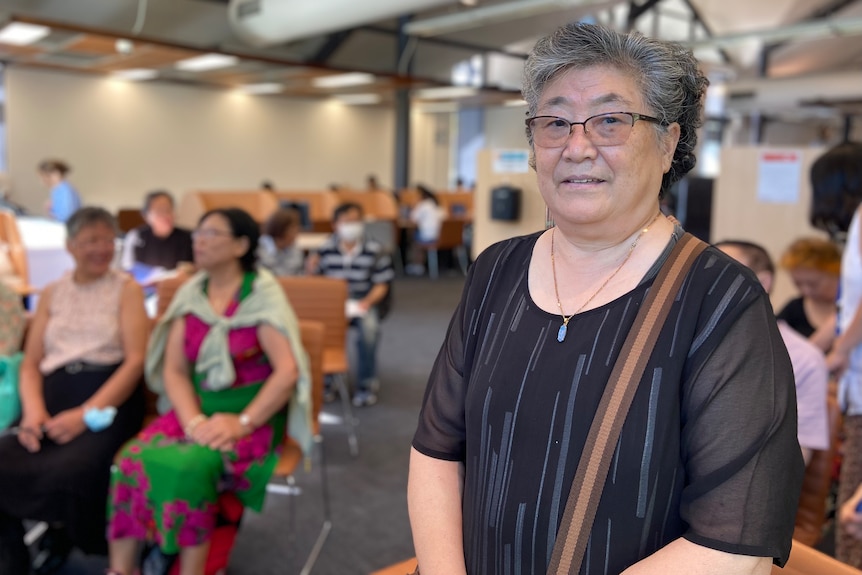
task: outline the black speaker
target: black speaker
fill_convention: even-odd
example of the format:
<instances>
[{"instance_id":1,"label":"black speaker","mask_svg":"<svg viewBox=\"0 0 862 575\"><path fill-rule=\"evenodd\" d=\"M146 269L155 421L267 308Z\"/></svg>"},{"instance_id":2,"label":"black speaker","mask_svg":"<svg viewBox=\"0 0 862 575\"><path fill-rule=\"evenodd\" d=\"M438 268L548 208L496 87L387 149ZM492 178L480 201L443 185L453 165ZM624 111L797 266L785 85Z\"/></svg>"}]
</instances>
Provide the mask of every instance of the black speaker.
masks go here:
<instances>
[{"instance_id":1,"label":"black speaker","mask_svg":"<svg viewBox=\"0 0 862 575\"><path fill-rule=\"evenodd\" d=\"M522 190L511 186L499 186L491 190L491 219L502 221L518 221L520 214L521 200Z\"/></svg>"}]
</instances>

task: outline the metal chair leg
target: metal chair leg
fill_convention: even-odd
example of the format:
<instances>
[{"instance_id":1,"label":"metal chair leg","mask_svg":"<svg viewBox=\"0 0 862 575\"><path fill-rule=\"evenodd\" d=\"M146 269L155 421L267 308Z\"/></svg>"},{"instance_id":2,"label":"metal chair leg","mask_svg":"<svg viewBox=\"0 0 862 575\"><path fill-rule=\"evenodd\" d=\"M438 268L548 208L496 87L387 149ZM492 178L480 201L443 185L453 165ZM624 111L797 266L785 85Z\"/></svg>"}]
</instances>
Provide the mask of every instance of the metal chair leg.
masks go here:
<instances>
[{"instance_id":1,"label":"metal chair leg","mask_svg":"<svg viewBox=\"0 0 862 575\"><path fill-rule=\"evenodd\" d=\"M312 549L299 575L309 575L313 569L332 528L332 523L330 515L330 507L328 483L328 478L326 469L325 452L325 446L322 436L318 435L315 438L315 442L318 446L322 498L324 522Z\"/></svg>"},{"instance_id":2,"label":"metal chair leg","mask_svg":"<svg viewBox=\"0 0 862 575\"><path fill-rule=\"evenodd\" d=\"M351 456L358 457L359 450L358 437L356 431L356 421L353 415L350 397L345 375L343 374L338 374L334 376L335 382L342 400L344 418L348 431L348 439Z\"/></svg>"},{"instance_id":3,"label":"metal chair leg","mask_svg":"<svg viewBox=\"0 0 862 575\"><path fill-rule=\"evenodd\" d=\"M429 249L427 252L427 257L429 272L429 276L433 279L437 279L439 275L438 258L438 251L435 249Z\"/></svg>"}]
</instances>

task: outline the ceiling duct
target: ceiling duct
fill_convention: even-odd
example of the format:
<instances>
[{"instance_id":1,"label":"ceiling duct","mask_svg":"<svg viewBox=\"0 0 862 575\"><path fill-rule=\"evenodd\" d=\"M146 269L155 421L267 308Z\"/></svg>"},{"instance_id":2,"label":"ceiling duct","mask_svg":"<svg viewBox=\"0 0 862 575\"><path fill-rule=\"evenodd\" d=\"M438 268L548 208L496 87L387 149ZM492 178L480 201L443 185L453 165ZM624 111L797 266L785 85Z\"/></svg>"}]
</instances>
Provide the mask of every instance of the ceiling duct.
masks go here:
<instances>
[{"instance_id":1,"label":"ceiling duct","mask_svg":"<svg viewBox=\"0 0 862 575\"><path fill-rule=\"evenodd\" d=\"M597 9L620 3L618 0L516 0L511 2L496 4L465 11L433 17L408 23L405 27L406 34L418 36L433 36L463 31L478 27L501 23L545 14L593 5Z\"/></svg>"},{"instance_id":2,"label":"ceiling duct","mask_svg":"<svg viewBox=\"0 0 862 575\"><path fill-rule=\"evenodd\" d=\"M726 84L726 110L744 113L757 112L769 113L797 108L804 103L824 99L833 100L857 98L862 96L862 72L845 72L788 78L743 80Z\"/></svg>"},{"instance_id":3,"label":"ceiling duct","mask_svg":"<svg viewBox=\"0 0 862 575\"><path fill-rule=\"evenodd\" d=\"M439 6L457 4L455 0L270 0L229 0L228 17L233 31L242 39L252 45L262 47L352 28L372 22Z\"/></svg>"}]
</instances>

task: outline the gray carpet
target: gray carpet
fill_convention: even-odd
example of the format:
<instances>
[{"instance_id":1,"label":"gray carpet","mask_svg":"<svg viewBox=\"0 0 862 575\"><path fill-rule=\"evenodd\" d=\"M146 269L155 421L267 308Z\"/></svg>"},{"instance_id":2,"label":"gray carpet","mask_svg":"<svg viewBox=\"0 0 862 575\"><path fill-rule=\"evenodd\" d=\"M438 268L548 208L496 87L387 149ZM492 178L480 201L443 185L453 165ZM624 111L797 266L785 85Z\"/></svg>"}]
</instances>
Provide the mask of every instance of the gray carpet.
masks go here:
<instances>
[{"instance_id":1,"label":"gray carpet","mask_svg":"<svg viewBox=\"0 0 862 575\"><path fill-rule=\"evenodd\" d=\"M394 287L395 306L384 323L379 359L379 370L382 386L378 405L357 410L360 451L356 459L349 454L346 432L343 425L326 425L323 429L330 492L333 528L314 570L315 575L361 575L414 556L406 504L406 486L409 449L426 380L463 287L463 278L454 273L432 282L426 278L399 278ZM246 512L229 567L229 575L282 575L298 573L317 535L322 520L321 487L316 459L311 473L299 472L297 480L302 493L297 497L270 493L263 513ZM102 573L106 565L105 558L80 556L75 554L60 575L94 575ZM340 402L326 405L325 412L338 417L342 415ZM290 541L291 530L296 538Z\"/></svg>"}]
</instances>

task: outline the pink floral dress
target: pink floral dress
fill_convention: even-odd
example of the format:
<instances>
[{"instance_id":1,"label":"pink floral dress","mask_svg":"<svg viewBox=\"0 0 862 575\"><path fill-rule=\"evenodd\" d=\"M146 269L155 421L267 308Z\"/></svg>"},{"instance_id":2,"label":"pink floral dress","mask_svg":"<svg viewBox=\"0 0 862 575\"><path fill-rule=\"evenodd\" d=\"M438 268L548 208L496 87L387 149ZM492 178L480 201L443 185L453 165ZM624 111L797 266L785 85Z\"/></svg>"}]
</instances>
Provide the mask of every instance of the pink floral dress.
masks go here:
<instances>
[{"instance_id":1,"label":"pink floral dress","mask_svg":"<svg viewBox=\"0 0 862 575\"><path fill-rule=\"evenodd\" d=\"M282 411L251 434L238 441L234 450L229 452L215 451L188 440L173 409L154 421L122 449L113 468L108 509L108 540L130 538L155 541L166 554L177 553L181 547L196 546L209 540L216 524L218 495L227 491L233 491L245 506L260 511L265 497L267 483L275 466L286 425L286 414ZM232 387L218 391L209 390L203 376L193 371L193 379L204 414L241 412L254 397L272 370L260 346L255 326L230 330L228 338L237 378ZM193 314L185 317L185 353L193 366L209 326ZM249 279L224 315L231 316L252 286Z\"/></svg>"}]
</instances>

